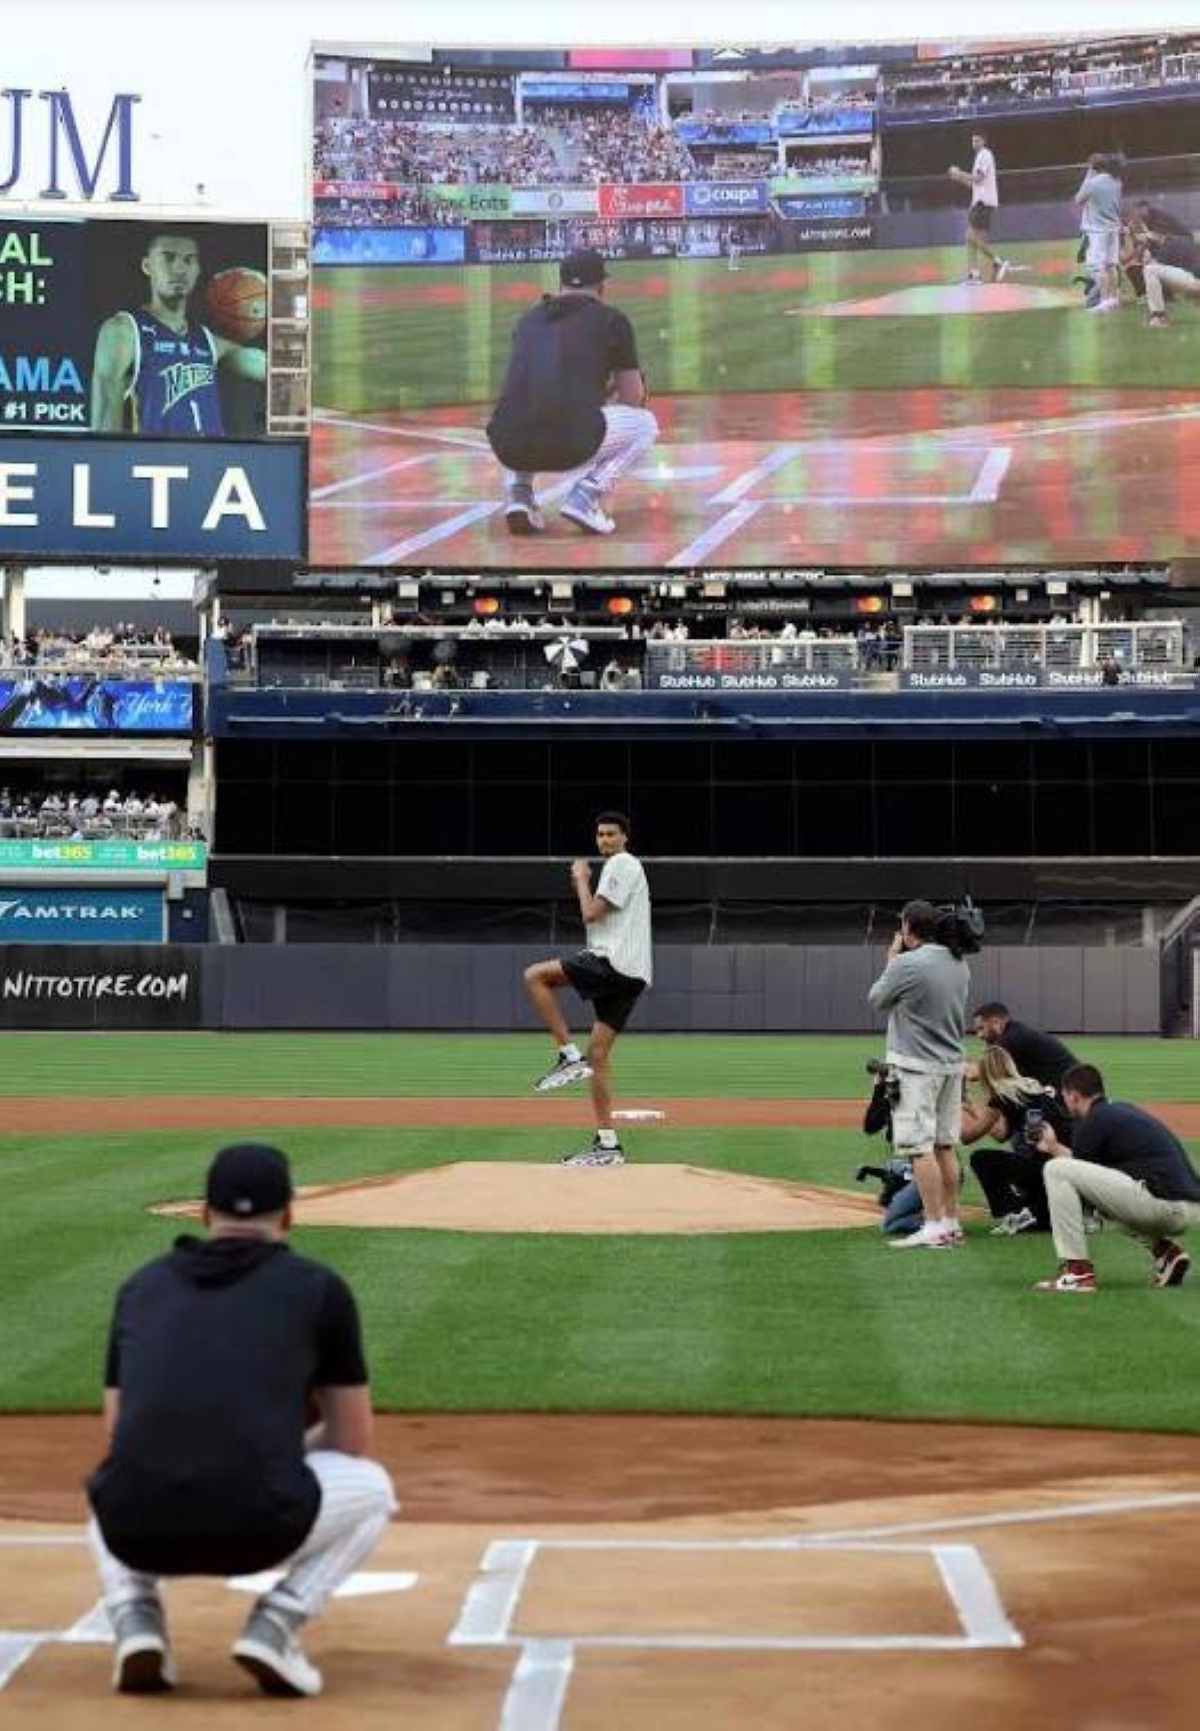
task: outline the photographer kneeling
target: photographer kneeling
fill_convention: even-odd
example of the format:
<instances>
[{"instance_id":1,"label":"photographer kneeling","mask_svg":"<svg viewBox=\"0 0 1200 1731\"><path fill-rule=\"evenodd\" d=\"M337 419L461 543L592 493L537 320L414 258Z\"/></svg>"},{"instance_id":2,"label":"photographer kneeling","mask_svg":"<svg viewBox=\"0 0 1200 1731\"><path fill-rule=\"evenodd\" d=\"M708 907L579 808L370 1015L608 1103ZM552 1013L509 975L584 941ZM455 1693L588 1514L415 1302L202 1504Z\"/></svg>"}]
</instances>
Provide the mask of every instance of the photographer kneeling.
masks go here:
<instances>
[{"instance_id":1,"label":"photographer kneeling","mask_svg":"<svg viewBox=\"0 0 1200 1731\"><path fill-rule=\"evenodd\" d=\"M978 1149L970 1160L996 1222L992 1235L1003 1236L1051 1229L1045 1185L1043 1157L1039 1151L1040 1134L1048 1126L1062 1145L1071 1146L1073 1122L1054 1089L1029 1076L1022 1076L1009 1052L999 1045L989 1045L977 1067L983 1097L964 1104L961 1141L968 1146L990 1135L1005 1146Z\"/></svg>"},{"instance_id":2,"label":"photographer kneeling","mask_svg":"<svg viewBox=\"0 0 1200 1731\"><path fill-rule=\"evenodd\" d=\"M899 1096L893 1116L895 1154L910 1161L923 1206L924 1224L917 1233L890 1241L893 1248L948 1248L963 1240L958 1217L959 1170L955 1145L959 1139L962 1101L963 1051L970 977L963 953L978 947L973 933L964 929L963 916L918 900L905 905L885 970L869 990L870 1007L888 1013L886 1060L899 1077Z\"/></svg>"}]
</instances>

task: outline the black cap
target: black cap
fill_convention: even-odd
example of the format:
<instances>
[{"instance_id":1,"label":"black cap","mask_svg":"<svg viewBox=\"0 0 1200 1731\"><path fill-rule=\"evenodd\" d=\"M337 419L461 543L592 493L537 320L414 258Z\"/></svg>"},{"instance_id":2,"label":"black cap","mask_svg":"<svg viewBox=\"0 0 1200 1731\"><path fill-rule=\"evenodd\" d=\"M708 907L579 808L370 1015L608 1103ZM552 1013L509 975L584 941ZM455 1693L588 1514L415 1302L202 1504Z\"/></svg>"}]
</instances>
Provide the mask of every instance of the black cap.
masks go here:
<instances>
[{"instance_id":1,"label":"black cap","mask_svg":"<svg viewBox=\"0 0 1200 1731\"><path fill-rule=\"evenodd\" d=\"M246 1219L282 1211L292 1199L293 1192L289 1164L286 1155L269 1145L247 1143L227 1146L218 1152L211 1163L206 1180L206 1204L216 1212L230 1217Z\"/></svg>"},{"instance_id":2,"label":"black cap","mask_svg":"<svg viewBox=\"0 0 1200 1731\"><path fill-rule=\"evenodd\" d=\"M582 249L569 254L561 261L559 269L560 283L565 287L580 288L595 287L605 280L607 272L603 254L593 249Z\"/></svg>"}]
</instances>

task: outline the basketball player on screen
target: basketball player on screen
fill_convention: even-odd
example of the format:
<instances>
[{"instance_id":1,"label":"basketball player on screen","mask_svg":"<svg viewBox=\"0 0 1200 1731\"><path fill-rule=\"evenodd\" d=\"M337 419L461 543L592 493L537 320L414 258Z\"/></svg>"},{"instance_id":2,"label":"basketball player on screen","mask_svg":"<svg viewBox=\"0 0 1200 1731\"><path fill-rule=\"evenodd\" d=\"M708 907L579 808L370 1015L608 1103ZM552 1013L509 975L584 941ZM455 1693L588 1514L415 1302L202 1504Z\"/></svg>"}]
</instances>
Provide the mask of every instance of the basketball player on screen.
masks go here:
<instances>
[{"instance_id":1,"label":"basketball player on screen","mask_svg":"<svg viewBox=\"0 0 1200 1731\"><path fill-rule=\"evenodd\" d=\"M202 271L198 242L183 233L160 231L150 235L141 264L150 292L138 309L117 312L103 322L97 335L92 375L91 430L99 432L131 431L148 435L221 436L224 430L217 376L218 365L251 382L266 383L266 351L229 340L189 317L189 303Z\"/></svg>"}]
</instances>

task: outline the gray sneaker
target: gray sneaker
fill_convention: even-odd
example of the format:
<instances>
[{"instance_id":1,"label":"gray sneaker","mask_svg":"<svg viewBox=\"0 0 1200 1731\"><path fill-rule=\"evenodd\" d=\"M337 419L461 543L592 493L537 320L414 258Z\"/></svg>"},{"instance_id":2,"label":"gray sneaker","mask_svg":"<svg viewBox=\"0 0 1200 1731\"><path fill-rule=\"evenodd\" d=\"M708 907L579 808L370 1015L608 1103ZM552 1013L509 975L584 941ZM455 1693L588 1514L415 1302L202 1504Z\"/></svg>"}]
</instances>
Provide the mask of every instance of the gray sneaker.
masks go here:
<instances>
[{"instance_id":1,"label":"gray sneaker","mask_svg":"<svg viewBox=\"0 0 1200 1731\"><path fill-rule=\"evenodd\" d=\"M545 521L531 484L526 482L514 481L505 484L505 522L511 535L526 537L542 533L545 528Z\"/></svg>"},{"instance_id":2,"label":"gray sneaker","mask_svg":"<svg viewBox=\"0 0 1200 1731\"><path fill-rule=\"evenodd\" d=\"M573 1059L560 1055L553 1066L535 1083L535 1091L539 1093L553 1091L566 1086L588 1080L592 1074L591 1066L583 1059Z\"/></svg>"},{"instance_id":3,"label":"gray sneaker","mask_svg":"<svg viewBox=\"0 0 1200 1731\"><path fill-rule=\"evenodd\" d=\"M260 1599L256 1604L232 1650L233 1659L253 1676L264 1694L279 1697L313 1697L321 1692L323 1685L322 1673L306 1658L299 1640L299 1631L305 1619Z\"/></svg>"},{"instance_id":4,"label":"gray sneaker","mask_svg":"<svg viewBox=\"0 0 1200 1731\"><path fill-rule=\"evenodd\" d=\"M138 1599L108 1611L116 1648L112 1678L113 1688L118 1692L132 1694L160 1693L173 1689L178 1681L178 1675L168 1642L163 1605L156 1599Z\"/></svg>"},{"instance_id":5,"label":"gray sneaker","mask_svg":"<svg viewBox=\"0 0 1200 1731\"><path fill-rule=\"evenodd\" d=\"M592 1167L613 1166L622 1166L626 1161L620 1145L605 1146L593 1141L592 1146L588 1149L564 1158L562 1164L570 1166Z\"/></svg>"},{"instance_id":6,"label":"gray sneaker","mask_svg":"<svg viewBox=\"0 0 1200 1731\"><path fill-rule=\"evenodd\" d=\"M600 496L595 487L584 481L579 481L572 489L560 506L561 515L588 533L603 536L611 535L616 529L616 522L603 508L600 502Z\"/></svg>"}]
</instances>

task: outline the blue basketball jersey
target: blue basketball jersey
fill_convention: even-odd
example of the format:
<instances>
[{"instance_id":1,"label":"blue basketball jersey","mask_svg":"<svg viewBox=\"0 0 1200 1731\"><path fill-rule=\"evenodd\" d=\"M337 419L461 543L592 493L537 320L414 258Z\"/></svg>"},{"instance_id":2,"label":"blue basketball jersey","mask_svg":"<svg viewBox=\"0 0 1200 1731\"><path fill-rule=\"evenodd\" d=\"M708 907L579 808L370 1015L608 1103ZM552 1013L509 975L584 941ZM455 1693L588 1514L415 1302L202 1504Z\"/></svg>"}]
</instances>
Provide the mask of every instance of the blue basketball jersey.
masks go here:
<instances>
[{"instance_id":1,"label":"blue basketball jersey","mask_svg":"<svg viewBox=\"0 0 1200 1731\"><path fill-rule=\"evenodd\" d=\"M130 394L133 404L134 430L144 434L166 434L200 436L221 436L223 429L217 374L217 350L211 331L205 326L191 326L183 333L177 333L143 308L128 313L135 326L138 354Z\"/></svg>"}]
</instances>

